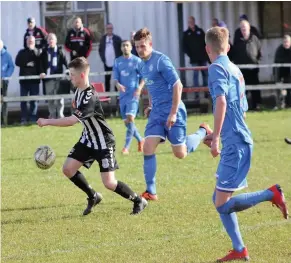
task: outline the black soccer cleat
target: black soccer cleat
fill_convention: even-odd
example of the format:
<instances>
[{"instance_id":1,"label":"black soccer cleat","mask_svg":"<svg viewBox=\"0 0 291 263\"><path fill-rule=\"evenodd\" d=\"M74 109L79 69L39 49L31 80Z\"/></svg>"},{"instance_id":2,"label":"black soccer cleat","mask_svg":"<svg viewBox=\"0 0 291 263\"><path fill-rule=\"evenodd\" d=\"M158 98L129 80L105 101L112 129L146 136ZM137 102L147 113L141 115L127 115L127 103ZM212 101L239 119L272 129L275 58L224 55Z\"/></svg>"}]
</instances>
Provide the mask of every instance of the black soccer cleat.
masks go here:
<instances>
[{"instance_id":1,"label":"black soccer cleat","mask_svg":"<svg viewBox=\"0 0 291 263\"><path fill-rule=\"evenodd\" d=\"M137 201L134 201L133 209L131 213L131 215L135 215L139 214L147 207L148 203L143 197L140 197L135 200Z\"/></svg>"},{"instance_id":2,"label":"black soccer cleat","mask_svg":"<svg viewBox=\"0 0 291 263\"><path fill-rule=\"evenodd\" d=\"M289 138L285 138L285 142L288 144L291 144L291 139Z\"/></svg>"},{"instance_id":3,"label":"black soccer cleat","mask_svg":"<svg viewBox=\"0 0 291 263\"><path fill-rule=\"evenodd\" d=\"M87 198L88 202L87 208L84 210L83 214L84 216L90 214L92 212L92 208L101 202L103 198L101 194L96 192L93 199Z\"/></svg>"}]
</instances>

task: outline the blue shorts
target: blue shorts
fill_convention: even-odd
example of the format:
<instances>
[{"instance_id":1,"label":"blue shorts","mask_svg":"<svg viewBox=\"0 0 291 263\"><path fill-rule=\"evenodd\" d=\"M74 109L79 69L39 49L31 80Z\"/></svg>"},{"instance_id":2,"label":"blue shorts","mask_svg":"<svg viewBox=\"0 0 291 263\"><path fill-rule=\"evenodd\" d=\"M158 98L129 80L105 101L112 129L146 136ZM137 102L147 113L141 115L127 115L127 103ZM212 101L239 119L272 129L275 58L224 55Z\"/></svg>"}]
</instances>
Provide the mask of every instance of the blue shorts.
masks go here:
<instances>
[{"instance_id":1,"label":"blue shorts","mask_svg":"<svg viewBox=\"0 0 291 263\"><path fill-rule=\"evenodd\" d=\"M128 100L122 101L121 99L120 104L120 113L123 120L124 120L128 117L126 116L129 115L136 117L136 115L138 111L139 104L139 100L134 98L132 100Z\"/></svg>"},{"instance_id":2,"label":"blue shorts","mask_svg":"<svg viewBox=\"0 0 291 263\"><path fill-rule=\"evenodd\" d=\"M166 123L168 115L161 116L161 115L156 113L152 111L150 114L148 122L145 129L145 138L150 137L159 137L161 138L161 142L165 142L167 138L173 146L184 145L186 141L186 132L187 118L187 114L185 109L179 109L178 113L177 114L177 120L175 124L169 130L166 124Z\"/></svg>"},{"instance_id":3,"label":"blue shorts","mask_svg":"<svg viewBox=\"0 0 291 263\"><path fill-rule=\"evenodd\" d=\"M253 149L253 145L248 144L244 143L240 143L238 144L234 144L224 147L221 152L221 159L217 169L216 176L217 178L216 189L221 191L230 192L237 191L242 189L248 186L247 181L247 175L250 169L251 164L251 160Z\"/></svg>"}]
</instances>

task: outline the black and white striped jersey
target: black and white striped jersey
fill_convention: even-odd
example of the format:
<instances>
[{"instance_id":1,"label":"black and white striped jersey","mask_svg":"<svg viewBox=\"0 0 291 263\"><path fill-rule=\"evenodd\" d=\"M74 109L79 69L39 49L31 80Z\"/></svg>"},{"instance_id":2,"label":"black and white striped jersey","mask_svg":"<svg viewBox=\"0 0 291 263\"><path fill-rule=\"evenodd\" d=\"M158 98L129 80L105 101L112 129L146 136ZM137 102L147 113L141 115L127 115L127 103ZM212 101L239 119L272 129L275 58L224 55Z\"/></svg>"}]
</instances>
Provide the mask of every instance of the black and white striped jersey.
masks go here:
<instances>
[{"instance_id":1,"label":"black and white striped jersey","mask_svg":"<svg viewBox=\"0 0 291 263\"><path fill-rule=\"evenodd\" d=\"M106 149L115 145L115 139L112 131L109 127L105 120L104 113L97 93L92 86L90 86L84 90L77 89L75 93L75 97L73 103L74 112L73 115L83 124L84 128L81 137L79 141L83 144L90 148L98 150L102 150Z\"/></svg>"}]
</instances>

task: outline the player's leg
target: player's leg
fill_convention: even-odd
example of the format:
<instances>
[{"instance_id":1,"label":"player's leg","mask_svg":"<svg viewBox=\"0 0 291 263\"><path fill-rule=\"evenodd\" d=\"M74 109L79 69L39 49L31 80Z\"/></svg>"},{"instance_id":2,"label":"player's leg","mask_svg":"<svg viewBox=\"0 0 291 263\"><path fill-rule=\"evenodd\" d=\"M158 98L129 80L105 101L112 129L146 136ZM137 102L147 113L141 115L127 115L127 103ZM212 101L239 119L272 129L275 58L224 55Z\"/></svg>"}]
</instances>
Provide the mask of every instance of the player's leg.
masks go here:
<instances>
[{"instance_id":1,"label":"player's leg","mask_svg":"<svg viewBox=\"0 0 291 263\"><path fill-rule=\"evenodd\" d=\"M117 181L115 177L115 170L118 169L118 165L114 155L114 149L112 146L111 148L97 152L95 157L99 164L102 181L105 187L110 190L131 201L134 203L132 214L138 214L144 210L147 205L147 201L134 192L128 185L120 181Z\"/></svg>"},{"instance_id":2,"label":"player's leg","mask_svg":"<svg viewBox=\"0 0 291 263\"><path fill-rule=\"evenodd\" d=\"M72 149L69 154L63 166L63 172L66 177L80 189L87 194L88 198L88 203L86 208L83 213L83 215L87 215L91 212L93 207L99 203L102 199L102 194L98 193L90 186L85 177L79 170L83 165L88 169L94 161L88 152L88 151L84 145L78 142Z\"/></svg>"}]
</instances>

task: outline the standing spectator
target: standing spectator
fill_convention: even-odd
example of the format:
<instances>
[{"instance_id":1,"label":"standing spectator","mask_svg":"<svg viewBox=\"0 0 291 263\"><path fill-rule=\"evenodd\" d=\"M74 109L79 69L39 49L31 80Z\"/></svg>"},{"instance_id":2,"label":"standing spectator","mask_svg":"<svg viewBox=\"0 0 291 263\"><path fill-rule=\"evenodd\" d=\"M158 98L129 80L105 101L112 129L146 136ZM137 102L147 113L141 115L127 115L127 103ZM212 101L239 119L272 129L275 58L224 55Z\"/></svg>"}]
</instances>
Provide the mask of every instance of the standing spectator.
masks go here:
<instances>
[{"instance_id":1,"label":"standing spectator","mask_svg":"<svg viewBox=\"0 0 291 263\"><path fill-rule=\"evenodd\" d=\"M233 42L234 44L238 41L243 37L241 31L240 27L236 29L234 37L234 42ZM261 39L261 34L260 34L258 29L254 26L250 25L250 32L254 35L259 39ZM249 22L247 15L244 14L240 16L240 22L244 20Z\"/></svg>"},{"instance_id":2,"label":"standing spectator","mask_svg":"<svg viewBox=\"0 0 291 263\"><path fill-rule=\"evenodd\" d=\"M213 18L212 21L212 27L220 26L219 25L219 20L217 18Z\"/></svg>"},{"instance_id":3,"label":"standing spectator","mask_svg":"<svg viewBox=\"0 0 291 263\"><path fill-rule=\"evenodd\" d=\"M188 20L188 29L184 32L183 37L183 47L184 51L190 59L190 63L193 67L198 66L206 66L208 58L207 54L205 50L205 34L203 30L195 24L195 18L191 15ZM199 87L199 71L195 70L194 73L194 85L195 87ZM201 73L202 73L203 81L203 86L207 86L208 82L207 76L207 70L202 70Z\"/></svg>"},{"instance_id":4,"label":"standing spectator","mask_svg":"<svg viewBox=\"0 0 291 263\"><path fill-rule=\"evenodd\" d=\"M8 85L9 81L7 80L5 80L2 78L11 77L14 71L14 67L15 69L11 55L7 52L7 49L4 45L2 40L0 40L1 66L1 122L7 123L7 120L4 120L4 117L6 117L6 112L7 106L5 102L2 102L2 98L6 96L7 94Z\"/></svg>"},{"instance_id":5,"label":"standing spectator","mask_svg":"<svg viewBox=\"0 0 291 263\"><path fill-rule=\"evenodd\" d=\"M35 46L37 49L41 49L46 48L47 44L46 38L48 33L46 31L44 28L37 27L36 25L35 18L31 17L27 19L27 21L28 27L24 36L24 48L27 48L27 38L30 36L34 36L35 38Z\"/></svg>"},{"instance_id":6,"label":"standing spectator","mask_svg":"<svg viewBox=\"0 0 291 263\"><path fill-rule=\"evenodd\" d=\"M65 66L66 70L68 68L67 63L66 57L63 51L61 46L57 46L57 38L55 34L51 33L48 36L48 43L49 45L44 56L44 67L48 76L56 74L62 74ZM48 103L49 114L49 118L64 118L64 98L59 100L49 100ZM44 79L46 92L46 95L53 95L60 94L60 78L50 78L48 79Z\"/></svg>"},{"instance_id":7,"label":"standing spectator","mask_svg":"<svg viewBox=\"0 0 291 263\"><path fill-rule=\"evenodd\" d=\"M137 32L133 31L130 33L130 37L132 48L131 53L134 55L139 57L135 47L134 37L136 33Z\"/></svg>"},{"instance_id":8,"label":"standing spectator","mask_svg":"<svg viewBox=\"0 0 291 263\"><path fill-rule=\"evenodd\" d=\"M30 35L27 39L27 48L23 49L19 51L16 57L16 63L15 61L16 66L20 67L20 76L39 75L42 79L46 73L44 73L43 56L44 52L40 49L36 49L35 44L35 37ZM25 80L20 80L20 89L21 87L20 94L22 96L26 96L31 95L29 96L39 95L39 87L40 79L29 79ZM32 122L35 122L37 119L37 111L38 107L36 101L30 101L30 116L28 116L27 111L27 102L21 102L21 123L22 125L26 124L28 119Z\"/></svg>"},{"instance_id":9,"label":"standing spectator","mask_svg":"<svg viewBox=\"0 0 291 263\"><path fill-rule=\"evenodd\" d=\"M233 62L236 64L251 64L258 65L261 57L261 44L259 40L255 35L250 32L250 25L248 21L242 20L240 25L242 36L233 46ZM241 69L245 80L246 85L255 85L259 84L258 75L259 71L258 67L253 69ZM252 109L259 109L259 105L261 101L261 94L260 90L251 90L252 102Z\"/></svg>"},{"instance_id":10,"label":"standing spectator","mask_svg":"<svg viewBox=\"0 0 291 263\"><path fill-rule=\"evenodd\" d=\"M105 72L109 72L112 71L115 59L116 58L122 55L121 48L121 38L117 35L113 34L113 27L112 23L108 23L106 26L106 33L101 39L99 47L99 54L103 63L104 63L104 68ZM105 75L105 86L106 92L110 92L110 86L111 74L109 75Z\"/></svg>"},{"instance_id":11,"label":"standing spectator","mask_svg":"<svg viewBox=\"0 0 291 263\"><path fill-rule=\"evenodd\" d=\"M275 55L275 63L279 63L284 64L284 63L289 64L291 63L291 38L289 35L285 35L283 39L283 44L280 45L277 49ZM276 82L291 83L291 68L289 67L281 67L279 68L275 68L275 72ZM287 94L285 102L282 103L283 109L285 106L291 106L291 90L287 88Z\"/></svg>"},{"instance_id":12,"label":"standing spectator","mask_svg":"<svg viewBox=\"0 0 291 263\"><path fill-rule=\"evenodd\" d=\"M84 27L82 21L80 17L76 17L74 20L73 28L68 31L65 42L65 49L69 52L70 52L71 61L76 58L79 57L85 57L85 58L89 57L90 53L92 49L92 41L90 33L88 29Z\"/></svg>"}]
</instances>

